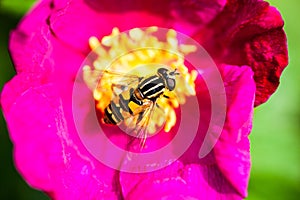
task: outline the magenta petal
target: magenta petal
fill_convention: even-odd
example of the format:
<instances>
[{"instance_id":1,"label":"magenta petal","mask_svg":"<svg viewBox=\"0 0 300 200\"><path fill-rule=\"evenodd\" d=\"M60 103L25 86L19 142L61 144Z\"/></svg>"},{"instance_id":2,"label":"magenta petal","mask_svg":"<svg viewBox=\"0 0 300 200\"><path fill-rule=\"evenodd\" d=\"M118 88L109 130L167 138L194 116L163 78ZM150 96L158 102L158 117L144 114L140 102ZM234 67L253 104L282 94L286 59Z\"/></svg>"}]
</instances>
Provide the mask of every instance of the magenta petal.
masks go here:
<instances>
[{"instance_id":1,"label":"magenta petal","mask_svg":"<svg viewBox=\"0 0 300 200\"><path fill-rule=\"evenodd\" d=\"M170 6L171 6L170 13L172 28L182 33L186 34L191 35L200 30L206 25L210 23L223 9L226 3L226 0L201 0L197 1L187 0L182 0L178 1L171 1Z\"/></svg>"},{"instance_id":2,"label":"magenta petal","mask_svg":"<svg viewBox=\"0 0 300 200\"><path fill-rule=\"evenodd\" d=\"M122 186L123 194L126 200L143 199L149 200L152 199L228 199L237 200L241 198L234 190L219 170L216 164L210 164L206 165L198 164L193 164L183 165L181 162L177 161L162 170L145 174L138 174L120 173L120 182Z\"/></svg>"},{"instance_id":3,"label":"magenta petal","mask_svg":"<svg viewBox=\"0 0 300 200\"><path fill-rule=\"evenodd\" d=\"M217 0L211 1L203 0L198 2L188 1L145 1L141 2L137 1L125 1L123 2L107 1L81 0L75 1L66 0L62 1L54 1L51 15L49 19L49 25L54 35L59 39L68 45L73 47L79 51L85 52L89 51L87 44L89 37L94 36L101 38L105 35L109 35L113 27L118 27L122 32L133 28L140 27L158 26L159 27L173 28L180 32L190 34L200 29L206 24L210 22L223 8L225 4L225 0Z\"/></svg>"},{"instance_id":4,"label":"magenta petal","mask_svg":"<svg viewBox=\"0 0 300 200\"><path fill-rule=\"evenodd\" d=\"M53 12L51 5L51 1L42 1L35 6L31 12L27 15L13 32L12 31L9 47L17 72L29 72L38 76L42 75L44 79L50 82L55 81L55 82L59 81L63 82L67 81L72 82L86 55L83 55L82 52L71 48L62 41L52 32L51 28L48 24L50 13ZM87 45L88 40L84 41Z\"/></svg>"},{"instance_id":5,"label":"magenta petal","mask_svg":"<svg viewBox=\"0 0 300 200\"><path fill-rule=\"evenodd\" d=\"M259 105L267 100L271 94L275 91L278 86L281 73L288 63L286 37L283 28L284 23L280 13L266 2L258 0L244 1L239 1L233 0L228 2L224 9L205 29L198 32L194 37L196 40L200 41L217 63L225 63L233 65L246 65L251 67L254 72L254 78L257 86L255 106Z\"/></svg>"},{"instance_id":6,"label":"magenta petal","mask_svg":"<svg viewBox=\"0 0 300 200\"><path fill-rule=\"evenodd\" d=\"M73 131L71 118L65 114L61 99L58 95L57 85L50 83L37 86L34 85L30 86L31 82L27 82L27 89L23 88L21 91L15 90L24 77L26 82L26 74L18 75L4 87L1 99L11 138L14 144L15 150L15 161L18 169L31 186L47 192L52 198L61 199L89 198L118 199L112 183L113 182L114 170L108 168L92 158L82 145L76 139L78 134ZM11 93L14 98L9 98Z\"/></svg>"},{"instance_id":7,"label":"magenta petal","mask_svg":"<svg viewBox=\"0 0 300 200\"><path fill-rule=\"evenodd\" d=\"M1 94L1 106L3 107L3 111L5 115L9 113L11 108L15 103L21 94L25 93L30 87L37 87L39 86L47 83L47 79L45 76L41 75L37 75L33 73L21 73L16 76L5 85Z\"/></svg>"},{"instance_id":8,"label":"magenta petal","mask_svg":"<svg viewBox=\"0 0 300 200\"><path fill-rule=\"evenodd\" d=\"M255 90L255 83L253 79L253 73L250 67L225 66L221 66L227 97L228 109L224 129L220 137L211 154L204 159L200 160L195 157L198 153L200 144L193 144L190 150L186 152L181 159L163 169L153 172L142 174L120 173L120 181L125 199L134 199L138 198L149 199L160 199L164 198L169 199L220 199L224 198L229 199L241 199L247 195L247 186L249 178L250 163L248 135L251 129L252 115Z\"/></svg>"},{"instance_id":9,"label":"magenta petal","mask_svg":"<svg viewBox=\"0 0 300 200\"><path fill-rule=\"evenodd\" d=\"M18 76L5 86L1 99L11 138L15 146L15 159L17 167L29 183L35 187L47 191L51 190L53 186L49 172L50 169L48 165L49 154L44 150L53 148L56 138L51 132L56 129L55 125L54 110L55 101L51 106L46 97L40 94L41 90L46 93L49 89L49 85L46 85L34 88L28 89L22 92L19 97L13 100L13 102L9 102L10 99L6 99L9 93L15 93L17 90L8 90L12 88L18 88L13 85L15 84L19 85L19 81L15 81L19 78ZM6 105L13 103L10 107Z\"/></svg>"},{"instance_id":10,"label":"magenta petal","mask_svg":"<svg viewBox=\"0 0 300 200\"><path fill-rule=\"evenodd\" d=\"M63 1L55 1L53 11L50 18L50 25L51 29L57 37L68 45L82 52L88 53L89 51L87 40L92 36L95 36L101 38L105 35L109 35L114 27L118 27L122 31L137 27L144 27L156 25L156 26L165 27L165 20L161 17L146 11L141 11L131 8L132 4L126 2L129 8L123 11L122 16L120 16L119 12L115 12L113 8L121 8L112 2L98 1L86 1L82 0L74 1L67 0Z\"/></svg>"},{"instance_id":11,"label":"magenta petal","mask_svg":"<svg viewBox=\"0 0 300 200\"><path fill-rule=\"evenodd\" d=\"M226 0L200 0L196 1L190 0L182 0L180 1L175 1L171 2L171 8L172 6L171 15L176 19L175 21L179 20L186 21L186 23L191 23L198 26L198 30L201 26L203 26L209 23L215 16L221 12L224 7L226 3Z\"/></svg>"},{"instance_id":12,"label":"magenta petal","mask_svg":"<svg viewBox=\"0 0 300 200\"><path fill-rule=\"evenodd\" d=\"M272 93L274 93L277 88L279 84L279 80L282 72L288 63L288 59L286 42L286 38L285 34L283 30L274 29L274 30L258 36L254 38L246 44L245 49L247 60L249 64L252 68L255 73L254 77L257 87L255 103L255 107L263 103L268 100Z\"/></svg>"},{"instance_id":13,"label":"magenta petal","mask_svg":"<svg viewBox=\"0 0 300 200\"><path fill-rule=\"evenodd\" d=\"M252 123L253 106L255 93L255 84L253 78L253 73L249 67L245 66L241 67L241 68L233 66L224 66L224 71L223 73L227 97L227 103L228 105L226 122L222 133L214 149L215 158L220 170L242 197L247 196L247 189L250 172L250 149L248 135L251 131Z\"/></svg>"},{"instance_id":14,"label":"magenta petal","mask_svg":"<svg viewBox=\"0 0 300 200\"><path fill-rule=\"evenodd\" d=\"M14 62L15 67L18 72L24 71L37 73L42 72L47 72L51 71L52 67L52 63L49 59L49 55L52 49L52 46L49 40L50 32L46 23L45 23L50 12L50 8L49 6L50 0L45 0L47 1L42 1L36 5L34 9L27 15L23 19L15 31L12 31L9 45L9 49Z\"/></svg>"}]
</instances>

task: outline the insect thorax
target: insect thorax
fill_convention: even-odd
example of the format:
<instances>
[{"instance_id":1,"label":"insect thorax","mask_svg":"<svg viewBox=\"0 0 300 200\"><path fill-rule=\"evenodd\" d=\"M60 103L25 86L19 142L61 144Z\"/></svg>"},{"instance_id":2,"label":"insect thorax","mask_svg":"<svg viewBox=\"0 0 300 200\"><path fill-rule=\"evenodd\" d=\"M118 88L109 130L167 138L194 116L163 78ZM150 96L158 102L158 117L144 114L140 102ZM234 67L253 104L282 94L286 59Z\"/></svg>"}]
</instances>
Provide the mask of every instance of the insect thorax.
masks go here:
<instances>
[{"instance_id":1,"label":"insect thorax","mask_svg":"<svg viewBox=\"0 0 300 200\"><path fill-rule=\"evenodd\" d=\"M164 93L165 87L165 83L163 79L157 75L152 75L154 76L150 76L143 79L139 85L138 88L142 95L144 99L147 99L154 100Z\"/></svg>"}]
</instances>

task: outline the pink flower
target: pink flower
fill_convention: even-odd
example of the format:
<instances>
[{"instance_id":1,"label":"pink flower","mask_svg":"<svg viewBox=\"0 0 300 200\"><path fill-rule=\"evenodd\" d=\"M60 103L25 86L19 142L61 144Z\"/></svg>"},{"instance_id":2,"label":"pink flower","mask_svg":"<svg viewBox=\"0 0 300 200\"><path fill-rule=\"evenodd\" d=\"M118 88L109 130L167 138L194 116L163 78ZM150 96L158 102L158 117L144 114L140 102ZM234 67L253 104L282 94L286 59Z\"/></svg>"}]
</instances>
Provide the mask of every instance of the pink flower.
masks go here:
<instances>
[{"instance_id":1,"label":"pink flower","mask_svg":"<svg viewBox=\"0 0 300 200\"><path fill-rule=\"evenodd\" d=\"M12 33L9 46L17 74L2 90L1 103L13 143L16 167L29 184L44 191L54 199L241 199L246 197L250 166L249 143L248 135L251 130L253 107L265 102L278 86L280 75L287 63L287 51L285 34L282 29L283 21L278 11L263 1L257 0L246 1L242 0L157 1L69 0L46 0L39 2ZM88 152L78 136L72 114L72 91L75 77L83 61L90 51L87 39L95 35L101 38L110 33L113 27L117 27L122 31L137 27L147 27L149 26L171 28L188 35L204 46L219 67L224 83L227 100L227 111L226 120L220 138L209 155L202 159L198 159L199 141L204 140L200 134L182 157L165 168L158 171L141 174L135 174L116 171L101 163ZM205 83L201 80L197 80L197 96L202 106L210 107L203 90ZM208 128L200 124L200 130Z\"/></svg>"}]
</instances>

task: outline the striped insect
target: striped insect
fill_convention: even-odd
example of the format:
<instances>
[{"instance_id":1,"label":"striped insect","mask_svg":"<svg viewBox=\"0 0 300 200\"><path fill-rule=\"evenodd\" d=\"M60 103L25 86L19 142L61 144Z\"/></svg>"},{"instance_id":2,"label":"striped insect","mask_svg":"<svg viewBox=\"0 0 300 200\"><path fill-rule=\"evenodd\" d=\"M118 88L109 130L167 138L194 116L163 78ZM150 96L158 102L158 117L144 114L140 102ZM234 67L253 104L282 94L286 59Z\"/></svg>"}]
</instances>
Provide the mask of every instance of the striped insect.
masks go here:
<instances>
[{"instance_id":1,"label":"striped insect","mask_svg":"<svg viewBox=\"0 0 300 200\"><path fill-rule=\"evenodd\" d=\"M109 104L104 110L103 117L103 121L105 124L118 125L122 123L126 120L126 124L141 139L141 146L143 147L147 138L147 127L151 119L152 114L155 108L159 108L162 110L157 103L157 98L170 98L165 93L168 91L174 91L176 84L175 76L180 74L175 70L172 71L166 68L158 68L155 74L143 77L106 71L103 73L109 73L109 77L116 76L122 77L118 83L113 83L112 85L113 97Z\"/></svg>"}]
</instances>

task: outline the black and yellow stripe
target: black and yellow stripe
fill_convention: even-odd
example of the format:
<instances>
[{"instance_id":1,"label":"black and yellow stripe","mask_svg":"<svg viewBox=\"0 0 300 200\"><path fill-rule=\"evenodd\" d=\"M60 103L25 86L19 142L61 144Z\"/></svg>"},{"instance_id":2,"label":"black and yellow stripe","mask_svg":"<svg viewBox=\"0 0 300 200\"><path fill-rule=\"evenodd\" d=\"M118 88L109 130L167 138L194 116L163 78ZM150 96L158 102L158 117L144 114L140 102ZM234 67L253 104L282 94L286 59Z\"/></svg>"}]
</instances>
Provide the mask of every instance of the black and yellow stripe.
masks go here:
<instances>
[{"instance_id":1,"label":"black and yellow stripe","mask_svg":"<svg viewBox=\"0 0 300 200\"><path fill-rule=\"evenodd\" d=\"M117 124L124 120L124 118L122 114L122 109L120 105L115 103L116 102L111 101L109 105L108 105L104 111L106 116L108 120L105 121L105 123L112 124L116 125Z\"/></svg>"},{"instance_id":2,"label":"black and yellow stripe","mask_svg":"<svg viewBox=\"0 0 300 200\"><path fill-rule=\"evenodd\" d=\"M139 114L143 115L142 107L146 99L155 102L155 100L161 96L165 91L167 89L171 91L175 88L175 80L176 70L172 72L164 68L159 68L157 74L147 77L138 79L140 82L137 88L130 88L129 93L130 99L125 99L123 95L119 94L117 102L115 98L105 109L104 118L104 122L108 124L114 124L114 125L118 124L124 120L124 115L128 113L131 115Z\"/></svg>"},{"instance_id":3,"label":"black and yellow stripe","mask_svg":"<svg viewBox=\"0 0 300 200\"><path fill-rule=\"evenodd\" d=\"M138 88L145 99L148 99L153 100L157 98L163 93L165 89L165 85L164 80L160 77L156 75L154 75L149 77L144 80L142 80Z\"/></svg>"}]
</instances>

